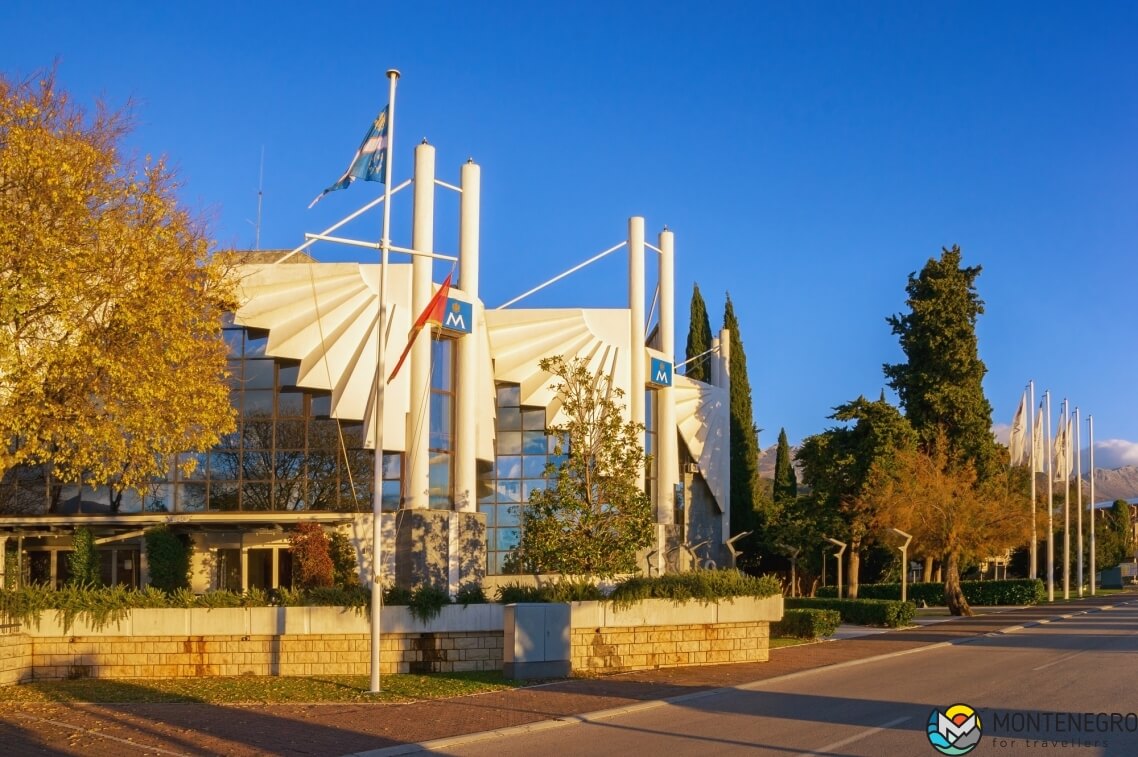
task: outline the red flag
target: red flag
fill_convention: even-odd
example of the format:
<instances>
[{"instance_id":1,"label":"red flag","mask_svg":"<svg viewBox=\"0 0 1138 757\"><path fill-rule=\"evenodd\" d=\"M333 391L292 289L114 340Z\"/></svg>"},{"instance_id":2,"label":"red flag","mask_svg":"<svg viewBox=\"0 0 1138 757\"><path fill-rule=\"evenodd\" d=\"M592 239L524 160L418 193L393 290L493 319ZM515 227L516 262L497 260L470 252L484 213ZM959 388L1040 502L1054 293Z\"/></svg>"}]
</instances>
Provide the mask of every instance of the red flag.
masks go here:
<instances>
[{"instance_id":1,"label":"red flag","mask_svg":"<svg viewBox=\"0 0 1138 757\"><path fill-rule=\"evenodd\" d=\"M405 361L414 343L415 339L424 326L430 324L438 326L442 325L445 312L445 307L451 283L451 274L447 275L440 287L431 298L423 311L413 324L408 336L408 341L396 364L387 380L389 384L394 378Z\"/></svg>"}]
</instances>

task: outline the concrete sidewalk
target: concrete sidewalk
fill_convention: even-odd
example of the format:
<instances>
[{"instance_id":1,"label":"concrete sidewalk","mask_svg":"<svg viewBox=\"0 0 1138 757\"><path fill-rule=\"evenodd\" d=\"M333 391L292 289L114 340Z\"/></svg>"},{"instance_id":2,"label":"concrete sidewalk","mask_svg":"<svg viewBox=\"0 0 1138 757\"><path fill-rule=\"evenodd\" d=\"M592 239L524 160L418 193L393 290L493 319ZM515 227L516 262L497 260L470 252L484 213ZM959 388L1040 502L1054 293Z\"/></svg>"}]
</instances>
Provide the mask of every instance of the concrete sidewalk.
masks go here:
<instances>
[{"instance_id":1,"label":"concrete sidewalk","mask_svg":"<svg viewBox=\"0 0 1138 757\"><path fill-rule=\"evenodd\" d=\"M994 633L1002 633L1076 614L1100 611L1119 604L1138 602L1136 593L986 613L970 618L954 618L924 613L917 627L895 630L849 629L858 636L771 650L770 662L644 671L597 678L572 679L536 686L445 700L397 704L333 704L222 706L203 704L41 704L6 707L0 718L0 742L22 754L129 755L137 748L148 754L300 755L393 754L418 752L423 744L438 746L505 729L545 727L605 716L630 707L648 707L709 691L792 675L804 675L834 665L857 665L882 656L914 653L947 643L963 643Z\"/></svg>"}]
</instances>

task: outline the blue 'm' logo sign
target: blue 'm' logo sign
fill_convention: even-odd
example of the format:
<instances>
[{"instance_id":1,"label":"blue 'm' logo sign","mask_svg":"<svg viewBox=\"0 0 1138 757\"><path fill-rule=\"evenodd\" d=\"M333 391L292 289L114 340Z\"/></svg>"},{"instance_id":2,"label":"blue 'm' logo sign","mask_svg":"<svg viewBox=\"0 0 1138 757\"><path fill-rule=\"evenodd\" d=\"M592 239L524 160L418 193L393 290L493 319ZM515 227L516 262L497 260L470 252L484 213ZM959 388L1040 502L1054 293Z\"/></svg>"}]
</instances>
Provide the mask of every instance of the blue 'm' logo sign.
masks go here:
<instances>
[{"instance_id":1,"label":"blue 'm' logo sign","mask_svg":"<svg viewBox=\"0 0 1138 757\"><path fill-rule=\"evenodd\" d=\"M649 377L649 382L659 386L672 386L672 364L664 360L656 358L651 358Z\"/></svg>"},{"instance_id":2,"label":"blue 'm' logo sign","mask_svg":"<svg viewBox=\"0 0 1138 757\"><path fill-rule=\"evenodd\" d=\"M472 333L472 307L471 303L451 298L447 298L442 327L447 330L462 333Z\"/></svg>"}]
</instances>

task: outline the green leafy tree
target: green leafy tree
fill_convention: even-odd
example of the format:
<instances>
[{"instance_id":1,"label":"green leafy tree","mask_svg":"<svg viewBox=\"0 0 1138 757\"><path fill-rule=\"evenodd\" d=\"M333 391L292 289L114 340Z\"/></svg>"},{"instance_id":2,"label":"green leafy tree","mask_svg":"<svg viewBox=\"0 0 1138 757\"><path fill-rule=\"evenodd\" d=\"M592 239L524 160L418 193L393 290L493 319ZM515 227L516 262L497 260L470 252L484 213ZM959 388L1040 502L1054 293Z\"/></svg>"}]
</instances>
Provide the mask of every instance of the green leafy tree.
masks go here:
<instances>
[{"instance_id":1,"label":"green leafy tree","mask_svg":"<svg viewBox=\"0 0 1138 757\"><path fill-rule=\"evenodd\" d=\"M148 529L145 534L145 540L151 585L169 593L188 587L190 579L191 542L187 534L176 534L164 525Z\"/></svg>"},{"instance_id":2,"label":"green leafy tree","mask_svg":"<svg viewBox=\"0 0 1138 757\"><path fill-rule=\"evenodd\" d=\"M918 439L905 417L884 399L871 401L861 397L838 407L830 418L854 425L834 427L805 439L796 457L802 465L804 483L812 489L809 498L819 515L816 520L835 530L822 535L845 541L847 561L846 578L850 597L857 597L862 551L871 543L880 524L881 484L894 468L898 452L915 448Z\"/></svg>"},{"instance_id":3,"label":"green leafy tree","mask_svg":"<svg viewBox=\"0 0 1138 757\"><path fill-rule=\"evenodd\" d=\"M309 522L296 524L289 539L294 569L294 579L297 586L304 589L329 587L333 585L335 570L330 548L330 540L321 525Z\"/></svg>"},{"instance_id":4,"label":"green leafy tree","mask_svg":"<svg viewBox=\"0 0 1138 757\"><path fill-rule=\"evenodd\" d=\"M792 463L792 458L787 436L784 428L782 428L779 435L776 456L773 489L773 498L775 506L779 510L796 500L798 492L797 476Z\"/></svg>"},{"instance_id":5,"label":"green leafy tree","mask_svg":"<svg viewBox=\"0 0 1138 757\"><path fill-rule=\"evenodd\" d=\"M690 307L690 323L686 346L686 359L690 360L710 350L713 339L706 306L699 289L698 284L694 284ZM685 372L687 377L705 382L710 382L711 378L710 364L711 356L706 354L703 358L688 363Z\"/></svg>"},{"instance_id":6,"label":"green leafy tree","mask_svg":"<svg viewBox=\"0 0 1138 757\"><path fill-rule=\"evenodd\" d=\"M729 293L726 298L723 327L730 332L730 474L730 527L732 534L763 528L767 523L766 513L759 510L764 503L758 468L759 445L757 428L754 422L752 395L743 343L738 322ZM749 549L755 550L758 539L750 541Z\"/></svg>"},{"instance_id":7,"label":"green leafy tree","mask_svg":"<svg viewBox=\"0 0 1138 757\"><path fill-rule=\"evenodd\" d=\"M654 538L654 518L650 502L640 480L646 469L646 458L640 442L641 425L625 421L621 407L616 402L624 393L611 385L606 375L593 375L585 359L566 360L559 355L541 360L540 368L556 377L553 387L567 421L550 431L569 443L566 451L559 442L555 455L564 456L564 462L546 467L547 488L531 493L529 504L522 509L522 536L508 562L511 569L540 573L582 574L607 576L636 570L636 553L650 545Z\"/></svg>"},{"instance_id":8,"label":"green leafy tree","mask_svg":"<svg viewBox=\"0 0 1138 757\"><path fill-rule=\"evenodd\" d=\"M982 383L987 368L979 356L975 322L984 311L984 305L976 290L975 282L982 270L980 266L962 267L959 246L943 249L940 259L929 259L920 274L909 274L907 288L909 312L886 318L906 357L905 362L883 366L890 387L897 392L906 416L927 448L942 430L949 446L947 451L951 462L972 464L981 482L1002 471L998 446L991 433L992 409L984 394Z\"/></svg>"},{"instance_id":9,"label":"green leafy tree","mask_svg":"<svg viewBox=\"0 0 1138 757\"><path fill-rule=\"evenodd\" d=\"M73 586L83 587L96 586L101 583L99 558L95 543L95 537L91 530L85 527L80 527L75 530L73 537L73 550L69 558L70 577L69 582Z\"/></svg>"},{"instance_id":10,"label":"green leafy tree","mask_svg":"<svg viewBox=\"0 0 1138 757\"><path fill-rule=\"evenodd\" d=\"M1123 562L1134 559L1133 528L1131 524L1131 508L1125 500L1120 499L1115 501L1110 509L1096 524L1095 544L1096 570L1106 570L1117 566Z\"/></svg>"},{"instance_id":11,"label":"green leafy tree","mask_svg":"<svg viewBox=\"0 0 1138 757\"><path fill-rule=\"evenodd\" d=\"M178 184L163 159L132 163L122 142L131 130L129 113L100 107L90 116L56 86L51 74L19 83L0 76L0 321L0 475L18 466L41 466L57 480L141 490L154 479L169 474L169 457L178 452L208 449L235 426L226 377L226 349L220 334L222 313L235 307L234 285L223 262L211 256L205 226L177 202Z\"/></svg>"},{"instance_id":12,"label":"green leafy tree","mask_svg":"<svg viewBox=\"0 0 1138 757\"><path fill-rule=\"evenodd\" d=\"M346 588L359 586L359 569L355 550L348 536L341 531L335 529L329 537L329 550L333 565L333 575L334 585L342 588Z\"/></svg>"}]
</instances>

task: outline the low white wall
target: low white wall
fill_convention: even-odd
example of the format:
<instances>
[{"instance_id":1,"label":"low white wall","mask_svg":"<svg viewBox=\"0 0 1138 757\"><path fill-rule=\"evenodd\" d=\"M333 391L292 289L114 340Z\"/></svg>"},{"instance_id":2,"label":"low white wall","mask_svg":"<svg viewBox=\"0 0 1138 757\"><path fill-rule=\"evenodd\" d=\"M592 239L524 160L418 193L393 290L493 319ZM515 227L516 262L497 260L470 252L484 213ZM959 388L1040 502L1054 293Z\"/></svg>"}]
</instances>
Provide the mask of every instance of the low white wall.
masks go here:
<instances>
[{"instance_id":1,"label":"low white wall","mask_svg":"<svg viewBox=\"0 0 1138 757\"><path fill-rule=\"evenodd\" d=\"M628 608L618 609L608 602L571 602L571 628L609 628L672 625L687 625L750 622L756 621L775 622L783 617L783 597L777 596L764 598L740 597L721 600L715 603L704 604L697 600L680 603L664 599L654 599L644 600Z\"/></svg>"}]
</instances>

